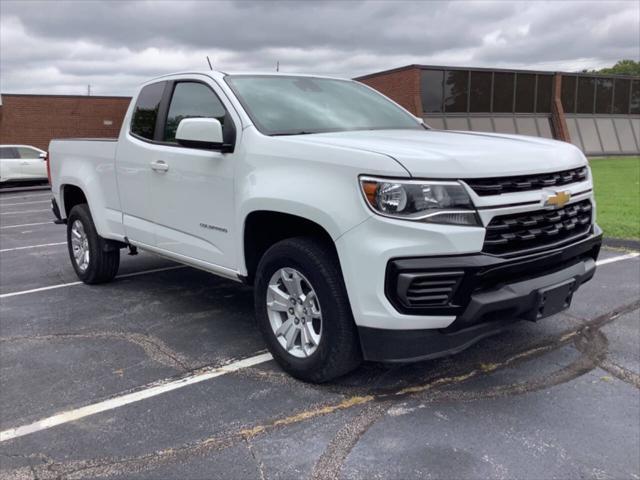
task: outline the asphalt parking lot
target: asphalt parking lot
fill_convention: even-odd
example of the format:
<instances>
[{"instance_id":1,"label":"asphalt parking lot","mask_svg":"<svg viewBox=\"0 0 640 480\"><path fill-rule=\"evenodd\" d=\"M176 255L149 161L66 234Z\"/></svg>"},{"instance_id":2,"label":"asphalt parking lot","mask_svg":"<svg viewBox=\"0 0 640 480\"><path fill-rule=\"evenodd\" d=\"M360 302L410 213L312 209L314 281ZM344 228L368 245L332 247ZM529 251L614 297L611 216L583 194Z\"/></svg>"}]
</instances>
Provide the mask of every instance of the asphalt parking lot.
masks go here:
<instances>
[{"instance_id":1,"label":"asphalt parking lot","mask_svg":"<svg viewBox=\"0 0 640 480\"><path fill-rule=\"evenodd\" d=\"M237 479L506 478L640 478L640 257L621 251L603 250L595 278L579 291L570 310L535 324L521 322L502 335L485 340L455 357L405 366L368 364L337 382L320 386L301 383L282 373L266 353L254 324L251 289L147 254L122 257L119 278L111 284L91 287L78 283L66 253L65 226L52 224L47 191L0 192L0 478L232 478Z\"/></svg>"}]
</instances>

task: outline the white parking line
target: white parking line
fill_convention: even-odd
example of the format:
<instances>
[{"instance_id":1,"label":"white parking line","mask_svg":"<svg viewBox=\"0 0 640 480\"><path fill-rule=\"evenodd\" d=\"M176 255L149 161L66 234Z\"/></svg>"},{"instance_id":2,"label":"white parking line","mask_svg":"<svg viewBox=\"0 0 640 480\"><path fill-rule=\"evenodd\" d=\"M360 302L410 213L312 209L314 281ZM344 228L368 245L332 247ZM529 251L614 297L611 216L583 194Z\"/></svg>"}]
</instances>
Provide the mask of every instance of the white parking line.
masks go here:
<instances>
[{"instance_id":1,"label":"white parking line","mask_svg":"<svg viewBox=\"0 0 640 480\"><path fill-rule=\"evenodd\" d=\"M263 353L216 368L205 368L177 380L168 379L153 383L136 391L79 408L62 412L26 425L13 428L0 432L0 442L6 441L44 430L103 412L114 409L159 395L247 368L269 361L273 357L268 353ZM80 284L82 282L73 282L20 292L0 295L1 298L74 285ZM597 262L598 266L638 257L640 253L631 253L625 255L604 259ZM164 268L123 275L120 278L185 267L183 265Z\"/></svg>"},{"instance_id":2,"label":"white parking line","mask_svg":"<svg viewBox=\"0 0 640 480\"><path fill-rule=\"evenodd\" d=\"M0 213L0 215L9 215L22 214L31 213L46 212L50 212L50 210L49 209L46 209L42 210L32 210L22 211L8 212L4 212Z\"/></svg>"},{"instance_id":3,"label":"white parking line","mask_svg":"<svg viewBox=\"0 0 640 480\"><path fill-rule=\"evenodd\" d=\"M635 258L639 256L640 256L640 252L635 252L624 255L598 260L596 263L597 266L600 266L624 260Z\"/></svg>"},{"instance_id":4,"label":"white parking line","mask_svg":"<svg viewBox=\"0 0 640 480\"><path fill-rule=\"evenodd\" d=\"M53 196L51 192L47 192L49 193L39 193L33 194L27 193L16 195L5 195L0 193L0 199L25 199L39 197L44 196L51 197Z\"/></svg>"},{"instance_id":5,"label":"white parking line","mask_svg":"<svg viewBox=\"0 0 640 480\"><path fill-rule=\"evenodd\" d=\"M56 243L42 244L38 245L26 246L11 248L4 249L0 249L0 253L5 252L20 250L39 248L47 247L52 246L66 245L67 242L58 242Z\"/></svg>"},{"instance_id":6,"label":"white parking line","mask_svg":"<svg viewBox=\"0 0 640 480\"><path fill-rule=\"evenodd\" d=\"M0 299L23 295L33 293L68 287L83 284L82 280L68 283L59 284L27 290L0 294ZM165 267L120 275L115 278L117 279L127 278L141 275L185 268L188 268L184 265L177 265L175 266Z\"/></svg>"},{"instance_id":7,"label":"white parking line","mask_svg":"<svg viewBox=\"0 0 640 480\"><path fill-rule=\"evenodd\" d=\"M46 203L50 203L50 201L48 200L42 200L40 201L25 202L15 203L1 203L0 201L0 207L9 206L25 205L32 204Z\"/></svg>"},{"instance_id":8,"label":"white parking line","mask_svg":"<svg viewBox=\"0 0 640 480\"><path fill-rule=\"evenodd\" d=\"M2 442L47 429L116 408L172 391L191 385L266 362L272 359L271 353L263 353L216 368L206 368L177 380L166 380L153 383L137 391L72 410L65 411L24 426L13 428L0 432L0 442Z\"/></svg>"},{"instance_id":9,"label":"white parking line","mask_svg":"<svg viewBox=\"0 0 640 480\"><path fill-rule=\"evenodd\" d=\"M0 226L0 230L3 229L7 229L18 228L34 226L45 225L55 225L52 220L47 222L42 222L25 224L13 225L4 226Z\"/></svg>"}]
</instances>

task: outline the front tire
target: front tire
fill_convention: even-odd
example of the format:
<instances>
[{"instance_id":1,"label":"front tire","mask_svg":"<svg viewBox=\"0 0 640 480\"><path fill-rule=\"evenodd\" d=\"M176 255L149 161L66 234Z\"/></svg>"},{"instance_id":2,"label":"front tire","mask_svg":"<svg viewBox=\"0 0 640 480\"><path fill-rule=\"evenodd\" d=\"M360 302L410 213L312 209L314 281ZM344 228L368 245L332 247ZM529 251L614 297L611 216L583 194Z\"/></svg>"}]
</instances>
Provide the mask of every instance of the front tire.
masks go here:
<instances>
[{"instance_id":1,"label":"front tire","mask_svg":"<svg viewBox=\"0 0 640 480\"><path fill-rule=\"evenodd\" d=\"M79 279L88 284L95 284L109 282L115 277L119 269L120 255L119 249L110 247L104 239L98 235L89 208L87 204L80 204L73 207L67 219L67 243L71 262Z\"/></svg>"},{"instance_id":2,"label":"front tire","mask_svg":"<svg viewBox=\"0 0 640 480\"><path fill-rule=\"evenodd\" d=\"M263 256L258 266L255 283L255 303L258 325L270 351L276 361L286 372L301 380L317 383L325 382L343 375L356 368L362 360L357 333L336 253L330 246L316 238L308 237L299 237L281 241L272 246Z\"/></svg>"}]
</instances>

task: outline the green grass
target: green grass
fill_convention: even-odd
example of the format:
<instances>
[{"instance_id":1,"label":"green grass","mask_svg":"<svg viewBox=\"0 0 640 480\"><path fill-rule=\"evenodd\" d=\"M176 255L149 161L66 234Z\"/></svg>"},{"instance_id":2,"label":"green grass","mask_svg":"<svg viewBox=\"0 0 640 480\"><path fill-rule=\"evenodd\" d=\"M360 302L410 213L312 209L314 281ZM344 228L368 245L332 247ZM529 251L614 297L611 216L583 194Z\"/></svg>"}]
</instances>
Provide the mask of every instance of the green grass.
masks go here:
<instances>
[{"instance_id":1,"label":"green grass","mask_svg":"<svg viewBox=\"0 0 640 480\"><path fill-rule=\"evenodd\" d=\"M603 230L606 237L640 240L640 157L620 157L594 158L589 160L593 175L597 208L597 222Z\"/></svg>"}]
</instances>

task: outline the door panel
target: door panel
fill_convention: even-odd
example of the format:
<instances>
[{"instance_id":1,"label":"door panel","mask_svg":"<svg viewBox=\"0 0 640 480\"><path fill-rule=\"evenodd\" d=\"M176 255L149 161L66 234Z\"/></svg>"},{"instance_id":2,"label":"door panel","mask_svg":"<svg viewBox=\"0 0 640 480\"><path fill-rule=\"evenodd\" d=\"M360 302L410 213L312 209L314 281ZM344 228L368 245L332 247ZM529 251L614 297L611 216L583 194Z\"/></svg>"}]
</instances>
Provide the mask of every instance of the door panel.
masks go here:
<instances>
[{"instance_id":1,"label":"door panel","mask_svg":"<svg viewBox=\"0 0 640 480\"><path fill-rule=\"evenodd\" d=\"M193 117L217 117L223 124L223 131L234 127L230 117L214 91L215 86L197 82L175 82L162 140L168 144L151 160L155 166L166 165L166 169L155 169L152 176L153 220L156 226L156 240L158 248L204 262L232 269L236 267L235 245L232 239L234 220L234 154L182 147L175 142L175 132L181 119Z\"/></svg>"},{"instance_id":2,"label":"door panel","mask_svg":"<svg viewBox=\"0 0 640 480\"><path fill-rule=\"evenodd\" d=\"M156 226L156 241L159 248L217 265L229 268L235 267L235 253L230 231L233 225L234 216L233 207L233 170L232 159L226 154L177 147L168 152L163 152L162 160L169 166L167 172L155 172L153 183L154 195L154 222Z\"/></svg>"},{"instance_id":3,"label":"door panel","mask_svg":"<svg viewBox=\"0 0 640 480\"><path fill-rule=\"evenodd\" d=\"M19 179L20 169L20 160L17 148L13 147L0 147L0 179L3 181L7 181L15 179Z\"/></svg>"},{"instance_id":4,"label":"door panel","mask_svg":"<svg viewBox=\"0 0 640 480\"><path fill-rule=\"evenodd\" d=\"M40 158L40 151L31 148L23 147L18 147L17 149L20 156L20 172L24 178L33 179L42 179L47 178L45 159Z\"/></svg>"},{"instance_id":5,"label":"door panel","mask_svg":"<svg viewBox=\"0 0 640 480\"><path fill-rule=\"evenodd\" d=\"M163 146L152 143L156 139L159 111L165 88L167 82L160 82L144 86L138 95L131 119L130 131L122 135L118 143L116 166L116 172L124 225L125 234L129 240L154 246L156 242L155 235L155 226L152 219L153 202L151 184L155 172L150 168L150 164L162 150Z\"/></svg>"}]
</instances>

